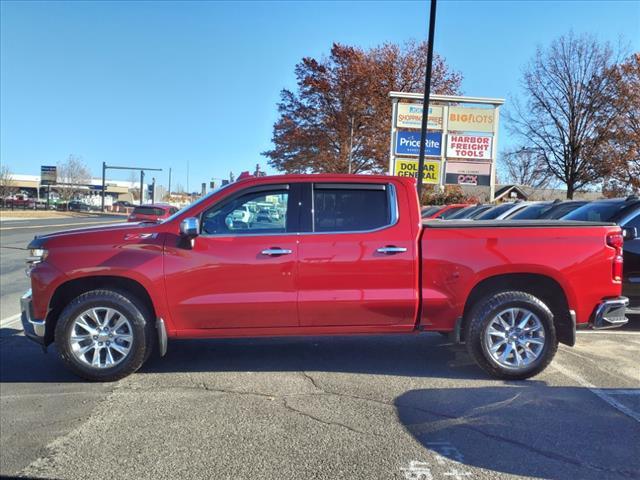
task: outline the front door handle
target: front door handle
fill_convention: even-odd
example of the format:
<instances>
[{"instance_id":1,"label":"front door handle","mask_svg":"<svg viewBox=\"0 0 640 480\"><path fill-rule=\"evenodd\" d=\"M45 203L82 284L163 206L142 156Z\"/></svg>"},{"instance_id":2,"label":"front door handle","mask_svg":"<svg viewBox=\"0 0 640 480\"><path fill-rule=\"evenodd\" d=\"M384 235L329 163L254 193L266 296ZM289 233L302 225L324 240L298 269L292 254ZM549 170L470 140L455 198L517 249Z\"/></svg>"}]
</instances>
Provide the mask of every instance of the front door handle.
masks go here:
<instances>
[{"instance_id":1,"label":"front door handle","mask_svg":"<svg viewBox=\"0 0 640 480\"><path fill-rule=\"evenodd\" d=\"M388 246L382 247L377 249L377 252L389 255L397 253L402 253L407 251L407 248L403 247L398 247L390 245Z\"/></svg>"},{"instance_id":2,"label":"front door handle","mask_svg":"<svg viewBox=\"0 0 640 480\"><path fill-rule=\"evenodd\" d=\"M292 250L288 249L276 248L270 248L262 251L261 254L270 256L274 256L287 255L292 253Z\"/></svg>"}]
</instances>

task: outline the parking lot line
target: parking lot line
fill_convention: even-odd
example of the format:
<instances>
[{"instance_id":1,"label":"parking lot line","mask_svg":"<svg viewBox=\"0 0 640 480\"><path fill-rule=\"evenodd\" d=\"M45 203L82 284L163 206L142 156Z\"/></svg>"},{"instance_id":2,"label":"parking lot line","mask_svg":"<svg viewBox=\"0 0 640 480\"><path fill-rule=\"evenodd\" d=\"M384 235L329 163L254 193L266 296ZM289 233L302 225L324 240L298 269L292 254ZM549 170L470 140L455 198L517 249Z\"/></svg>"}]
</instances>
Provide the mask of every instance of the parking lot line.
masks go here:
<instances>
[{"instance_id":1,"label":"parking lot line","mask_svg":"<svg viewBox=\"0 0 640 480\"><path fill-rule=\"evenodd\" d=\"M551 365L551 367L588 389L602 400L620 412L639 423L640 423L640 414L632 410L619 402L602 389L595 386L577 374L571 371L556 360Z\"/></svg>"},{"instance_id":2,"label":"parking lot line","mask_svg":"<svg viewBox=\"0 0 640 480\"><path fill-rule=\"evenodd\" d=\"M4 319L0 320L0 328L3 328L14 323L18 323L19 320L21 316L21 314L15 314L15 315L8 317Z\"/></svg>"}]
</instances>

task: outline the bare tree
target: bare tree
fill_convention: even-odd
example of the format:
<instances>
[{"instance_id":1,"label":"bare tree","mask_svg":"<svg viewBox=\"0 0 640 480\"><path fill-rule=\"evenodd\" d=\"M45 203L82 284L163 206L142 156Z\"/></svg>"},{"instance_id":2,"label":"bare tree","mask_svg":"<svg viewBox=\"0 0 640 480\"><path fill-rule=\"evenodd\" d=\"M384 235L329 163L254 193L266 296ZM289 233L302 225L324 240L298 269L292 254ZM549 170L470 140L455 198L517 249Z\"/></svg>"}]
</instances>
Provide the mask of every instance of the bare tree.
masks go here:
<instances>
[{"instance_id":1,"label":"bare tree","mask_svg":"<svg viewBox=\"0 0 640 480\"><path fill-rule=\"evenodd\" d=\"M547 49L538 48L535 57L525 70L522 85L527 99L525 104L514 101L514 112L507 117L512 131L524 139L544 162L548 173L567 185L567 198L572 198L576 190L602 181L612 166L599 153L608 140L606 135L616 116L616 80L611 73L618 60L609 44L601 44L591 35L576 36L571 33L554 40Z\"/></svg>"},{"instance_id":2,"label":"bare tree","mask_svg":"<svg viewBox=\"0 0 640 480\"><path fill-rule=\"evenodd\" d=\"M140 198L139 176L137 175L135 171L131 170L130 172L128 181L131 183L131 187L129 189L134 201L138 201Z\"/></svg>"},{"instance_id":3,"label":"bare tree","mask_svg":"<svg viewBox=\"0 0 640 480\"><path fill-rule=\"evenodd\" d=\"M500 164L501 176L504 183L529 186L536 189L541 188L547 188L554 183L555 178L549 175L546 163L540 154L537 150L521 147L503 152Z\"/></svg>"},{"instance_id":4,"label":"bare tree","mask_svg":"<svg viewBox=\"0 0 640 480\"><path fill-rule=\"evenodd\" d=\"M91 179L90 171L80 156L71 154L66 161L57 163L57 183L56 188L62 200L68 201L74 198L77 194L86 189L82 187L90 183Z\"/></svg>"},{"instance_id":5,"label":"bare tree","mask_svg":"<svg viewBox=\"0 0 640 480\"><path fill-rule=\"evenodd\" d=\"M13 176L11 171L8 166L3 164L4 165L0 165L0 200L3 200L7 197L12 195L16 190L16 188L13 182Z\"/></svg>"}]
</instances>

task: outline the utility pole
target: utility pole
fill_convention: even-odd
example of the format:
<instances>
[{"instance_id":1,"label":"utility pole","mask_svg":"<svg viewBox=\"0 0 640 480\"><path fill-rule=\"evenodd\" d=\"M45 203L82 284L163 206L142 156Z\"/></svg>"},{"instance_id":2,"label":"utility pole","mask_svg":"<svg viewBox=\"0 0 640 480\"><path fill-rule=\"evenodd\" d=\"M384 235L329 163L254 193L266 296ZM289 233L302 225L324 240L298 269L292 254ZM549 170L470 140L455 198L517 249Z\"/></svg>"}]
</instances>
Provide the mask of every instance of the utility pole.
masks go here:
<instances>
[{"instance_id":1,"label":"utility pole","mask_svg":"<svg viewBox=\"0 0 640 480\"><path fill-rule=\"evenodd\" d=\"M139 204L142 205L143 203L144 189L143 191L144 174L144 170L141 170L140 173L140 197Z\"/></svg>"},{"instance_id":2,"label":"utility pole","mask_svg":"<svg viewBox=\"0 0 640 480\"><path fill-rule=\"evenodd\" d=\"M101 205L101 211L104 212L105 208L105 189L106 179L105 181L106 173L106 162L103 161L102 166L102 184Z\"/></svg>"},{"instance_id":3,"label":"utility pole","mask_svg":"<svg viewBox=\"0 0 640 480\"><path fill-rule=\"evenodd\" d=\"M169 176L168 189L169 199L171 196L171 181L172 171L171 166L169 170Z\"/></svg>"},{"instance_id":4,"label":"utility pole","mask_svg":"<svg viewBox=\"0 0 640 480\"><path fill-rule=\"evenodd\" d=\"M350 136L350 146L348 164L348 173L351 174L352 172L352 161L353 141L354 119L353 115L352 117L351 115Z\"/></svg>"},{"instance_id":5,"label":"utility pole","mask_svg":"<svg viewBox=\"0 0 640 480\"><path fill-rule=\"evenodd\" d=\"M432 67L435 23L436 15L436 6L437 0L431 0L428 40L428 49L426 70L425 77L425 90L423 100L423 106L419 154L418 169L418 178L417 191L420 202L423 184L425 147L429 107L430 88L431 84Z\"/></svg>"}]
</instances>

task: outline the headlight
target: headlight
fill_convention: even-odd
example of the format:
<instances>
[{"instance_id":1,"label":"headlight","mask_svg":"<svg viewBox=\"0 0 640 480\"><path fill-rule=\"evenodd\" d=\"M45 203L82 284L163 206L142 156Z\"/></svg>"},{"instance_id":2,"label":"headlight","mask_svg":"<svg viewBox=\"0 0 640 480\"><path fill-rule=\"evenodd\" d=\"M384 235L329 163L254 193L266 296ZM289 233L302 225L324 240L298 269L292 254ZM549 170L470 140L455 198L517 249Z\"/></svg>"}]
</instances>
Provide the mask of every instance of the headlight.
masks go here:
<instances>
[{"instance_id":1,"label":"headlight","mask_svg":"<svg viewBox=\"0 0 640 480\"><path fill-rule=\"evenodd\" d=\"M25 272L27 276L30 276L31 272L35 266L45 260L48 254L48 250L42 249L37 248L35 249L30 249L30 256L26 259L27 266Z\"/></svg>"}]
</instances>

